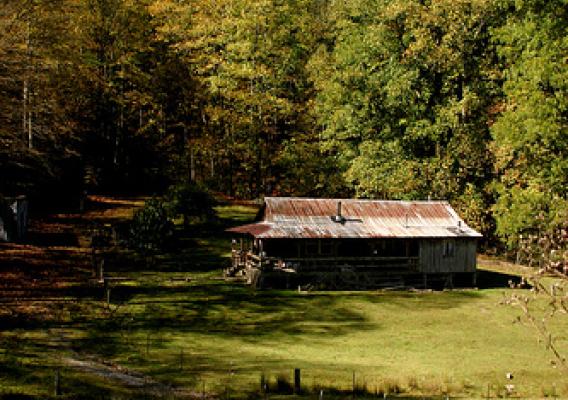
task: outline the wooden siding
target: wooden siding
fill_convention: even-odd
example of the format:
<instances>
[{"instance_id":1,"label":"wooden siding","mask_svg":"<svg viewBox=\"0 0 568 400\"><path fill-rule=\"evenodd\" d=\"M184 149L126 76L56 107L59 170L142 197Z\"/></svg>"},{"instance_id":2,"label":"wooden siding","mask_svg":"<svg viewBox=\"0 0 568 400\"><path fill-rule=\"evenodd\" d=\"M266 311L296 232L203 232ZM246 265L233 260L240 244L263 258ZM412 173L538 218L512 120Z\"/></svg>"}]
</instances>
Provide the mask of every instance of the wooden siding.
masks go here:
<instances>
[{"instance_id":1,"label":"wooden siding","mask_svg":"<svg viewBox=\"0 0 568 400\"><path fill-rule=\"evenodd\" d=\"M437 240L423 240L420 242L419 261L419 271L425 273L451 273L472 272L476 272L476 241L464 239L439 239Z\"/></svg>"}]
</instances>

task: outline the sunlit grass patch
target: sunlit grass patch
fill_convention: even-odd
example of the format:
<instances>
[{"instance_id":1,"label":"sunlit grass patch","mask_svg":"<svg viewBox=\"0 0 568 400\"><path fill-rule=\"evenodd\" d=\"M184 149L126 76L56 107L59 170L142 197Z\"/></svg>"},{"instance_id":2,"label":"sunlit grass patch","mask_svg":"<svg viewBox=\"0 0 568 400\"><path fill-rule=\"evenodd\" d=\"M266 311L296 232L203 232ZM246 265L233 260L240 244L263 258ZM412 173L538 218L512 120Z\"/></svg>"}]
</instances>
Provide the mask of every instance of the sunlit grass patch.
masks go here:
<instances>
[{"instance_id":1,"label":"sunlit grass patch","mask_svg":"<svg viewBox=\"0 0 568 400\"><path fill-rule=\"evenodd\" d=\"M252 221L258 212L258 207L254 206L242 205L223 205L215 207L215 210L219 218L228 220L236 222L248 222Z\"/></svg>"}]
</instances>

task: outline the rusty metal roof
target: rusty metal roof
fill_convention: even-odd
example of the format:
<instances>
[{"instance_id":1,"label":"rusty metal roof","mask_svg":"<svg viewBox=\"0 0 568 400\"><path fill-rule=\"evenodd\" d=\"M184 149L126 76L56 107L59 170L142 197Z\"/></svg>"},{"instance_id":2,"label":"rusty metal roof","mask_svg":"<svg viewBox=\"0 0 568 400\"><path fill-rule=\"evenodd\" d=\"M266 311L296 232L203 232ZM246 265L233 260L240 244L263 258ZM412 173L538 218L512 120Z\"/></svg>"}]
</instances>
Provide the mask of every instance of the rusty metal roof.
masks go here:
<instances>
[{"instance_id":1,"label":"rusty metal roof","mask_svg":"<svg viewBox=\"0 0 568 400\"><path fill-rule=\"evenodd\" d=\"M397 201L342 199L326 199L267 197L263 206L262 221L229 229L230 232L250 235L257 238L433 238L456 237L482 237L479 233L467 226L446 201ZM333 218L337 213L339 201L341 205L341 222L335 222Z\"/></svg>"}]
</instances>

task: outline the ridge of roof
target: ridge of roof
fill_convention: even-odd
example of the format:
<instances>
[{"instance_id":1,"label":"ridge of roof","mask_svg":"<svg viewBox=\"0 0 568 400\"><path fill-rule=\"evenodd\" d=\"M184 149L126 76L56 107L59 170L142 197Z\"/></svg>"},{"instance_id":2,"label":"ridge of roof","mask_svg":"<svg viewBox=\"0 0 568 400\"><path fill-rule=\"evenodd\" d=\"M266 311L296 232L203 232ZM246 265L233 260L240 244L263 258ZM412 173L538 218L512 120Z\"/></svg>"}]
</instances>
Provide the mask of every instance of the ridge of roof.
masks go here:
<instances>
[{"instance_id":1,"label":"ridge of roof","mask_svg":"<svg viewBox=\"0 0 568 400\"><path fill-rule=\"evenodd\" d=\"M429 204L450 204L447 200L440 199L436 200L403 200L381 199L363 199L355 198L357 199L349 198L324 198L302 197L269 196L264 197L264 201L268 200L311 201L336 201L359 202L373 202L390 203Z\"/></svg>"}]
</instances>

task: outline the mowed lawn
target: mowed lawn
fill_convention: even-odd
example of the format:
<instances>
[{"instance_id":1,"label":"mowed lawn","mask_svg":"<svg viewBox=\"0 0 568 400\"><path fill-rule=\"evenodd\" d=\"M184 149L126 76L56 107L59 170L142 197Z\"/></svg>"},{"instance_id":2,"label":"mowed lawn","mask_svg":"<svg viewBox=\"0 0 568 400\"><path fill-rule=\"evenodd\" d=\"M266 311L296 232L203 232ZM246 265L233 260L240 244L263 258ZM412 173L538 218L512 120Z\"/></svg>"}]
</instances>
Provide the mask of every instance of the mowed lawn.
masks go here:
<instances>
[{"instance_id":1,"label":"mowed lawn","mask_svg":"<svg viewBox=\"0 0 568 400\"><path fill-rule=\"evenodd\" d=\"M130 327L112 335L112 347L118 341L122 348L109 352L120 364L129 365L160 380L197 388L205 382L207 387L223 392L225 386L240 391L255 389L263 372L268 376L291 375L293 368L302 368L305 385L350 390L354 371L356 384L374 392L375 388L419 394L448 394L486 397L488 384L493 395L504 392L503 388L507 383L506 374L511 371L517 392L525 396L540 396L554 392L568 394L564 376L550 365L551 356L537 338L532 328L513 322L518 312L500 303L504 290L463 291L423 293L388 292L340 293L253 292L246 288L237 288L224 284L196 284L171 287L175 293L164 292L156 296L134 295L120 312L135 319ZM134 344L123 348L128 329ZM100 342L108 340L107 332L101 332ZM150 342L147 355L148 333Z\"/></svg>"},{"instance_id":2,"label":"mowed lawn","mask_svg":"<svg viewBox=\"0 0 568 400\"><path fill-rule=\"evenodd\" d=\"M312 292L255 290L235 282L226 282L220 278L230 245L230 238L223 233L223 226L249 220L255 211L245 207L223 207L219 209L223 223L209 230L202 229L182 240L179 250L159 257L150 264L113 264L107 272L118 280L112 285L110 306L99 298L59 304L57 320L37 324L26 322L2 331L0 347L0 393L23 393L42 397L52 394L53 370L61 369L63 394L89 396L118 394L140 396L141 389L128 387L91 369L72 366L68 359L104 361L113 368L143 375L152 382L159 382L181 389L171 396L197 396L203 392L221 397L245 397L259 390L262 375L274 393L277 380L290 382L294 367L301 369L303 386L310 397L322 390L330 395L341 389L346 396L352 389L354 380L360 396L386 392L391 396L457 396L465 398L506 397L505 385L514 385L509 396L539 399L548 396L568 397L568 378L550 364L552 357L532 327L515 321L520 312L502 301L512 294L529 294L528 290L512 290L501 284L509 278L481 271L485 289L425 292L368 291L364 292ZM555 331L568 331L568 318L561 316L555 320ZM513 380L506 379L507 373L513 373Z\"/></svg>"}]
</instances>

